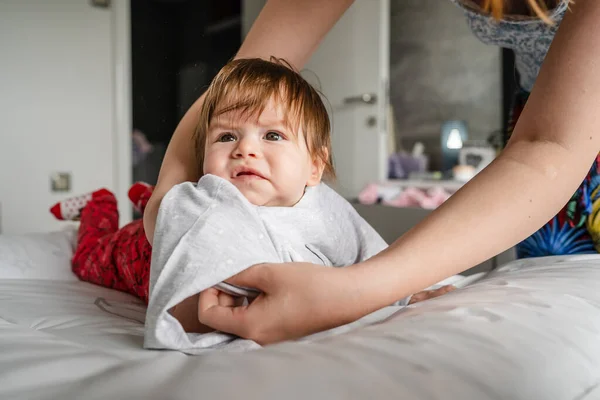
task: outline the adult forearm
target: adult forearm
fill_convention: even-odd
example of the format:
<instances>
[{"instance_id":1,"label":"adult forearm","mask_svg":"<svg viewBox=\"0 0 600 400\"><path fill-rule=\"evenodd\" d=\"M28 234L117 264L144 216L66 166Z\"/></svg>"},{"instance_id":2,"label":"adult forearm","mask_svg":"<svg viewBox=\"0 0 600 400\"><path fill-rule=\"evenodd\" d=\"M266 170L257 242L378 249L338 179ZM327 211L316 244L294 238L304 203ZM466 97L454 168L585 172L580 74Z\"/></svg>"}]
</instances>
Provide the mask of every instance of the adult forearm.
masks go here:
<instances>
[{"instance_id":1,"label":"adult forearm","mask_svg":"<svg viewBox=\"0 0 600 400\"><path fill-rule=\"evenodd\" d=\"M497 160L454 195L443 205L422 222L392 244L388 249L365 263L351 267L353 278L362 292L357 298L363 305L356 304L361 313L368 312L423 289L447 277L464 271L513 246L533 233L552 218L570 198L590 167L593 157L584 160L556 143L520 141L511 144Z\"/></svg>"},{"instance_id":2,"label":"adult forearm","mask_svg":"<svg viewBox=\"0 0 600 400\"><path fill-rule=\"evenodd\" d=\"M268 59L273 56L285 59L298 69L302 68L323 38L355 0L268 0L253 25L235 58L246 58L257 57Z\"/></svg>"},{"instance_id":3,"label":"adult forearm","mask_svg":"<svg viewBox=\"0 0 600 400\"><path fill-rule=\"evenodd\" d=\"M175 185L187 181L195 181L199 179L199 173L200 169L195 155L195 148L193 138L196 127L198 115L204 96L201 96L190 108L183 117L176 129L167 148L160 170L156 186L144 212L143 220L146 236L150 243L152 243L157 215L162 199L169 190Z\"/></svg>"},{"instance_id":4,"label":"adult forearm","mask_svg":"<svg viewBox=\"0 0 600 400\"><path fill-rule=\"evenodd\" d=\"M384 305L422 289L446 277L466 270L516 244L534 232L547 222L565 205L585 176L600 148L599 119L597 109L600 102L600 75L596 72L600 60L600 42L596 39L600 33L600 3L592 0L581 0L573 4L565 16L550 48L528 102L517 124L511 141L500 157L424 221L398 240L386 251L363 265L350 268L352 278L359 280L364 291L360 297L371 308Z\"/></svg>"}]
</instances>

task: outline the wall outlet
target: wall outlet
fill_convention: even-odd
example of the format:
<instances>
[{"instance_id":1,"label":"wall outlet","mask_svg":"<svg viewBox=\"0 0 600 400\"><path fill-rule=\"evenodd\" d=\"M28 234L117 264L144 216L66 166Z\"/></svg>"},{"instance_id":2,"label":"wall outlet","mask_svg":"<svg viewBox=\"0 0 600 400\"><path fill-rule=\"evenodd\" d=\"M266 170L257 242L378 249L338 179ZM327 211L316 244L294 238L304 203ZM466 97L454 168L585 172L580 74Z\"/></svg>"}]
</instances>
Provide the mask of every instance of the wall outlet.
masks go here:
<instances>
[{"instance_id":1,"label":"wall outlet","mask_svg":"<svg viewBox=\"0 0 600 400\"><path fill-rule=\"evenodd\" d=\"M111 1L109 0L91 0L91 5L97 7L106 8L110 7L111 3Z\"/></svg>"},{"instance_id":2,"label":"wall outlet","mask_svg":"<svg viewBox=\"0 0 600 400\"><path fill-rule=\"evenodd\" d=\"M67 192L71 190L71 174L63 172L58 172L51 175L50 179L51 187L52 192Z\"/></svg>"}]
</instances>

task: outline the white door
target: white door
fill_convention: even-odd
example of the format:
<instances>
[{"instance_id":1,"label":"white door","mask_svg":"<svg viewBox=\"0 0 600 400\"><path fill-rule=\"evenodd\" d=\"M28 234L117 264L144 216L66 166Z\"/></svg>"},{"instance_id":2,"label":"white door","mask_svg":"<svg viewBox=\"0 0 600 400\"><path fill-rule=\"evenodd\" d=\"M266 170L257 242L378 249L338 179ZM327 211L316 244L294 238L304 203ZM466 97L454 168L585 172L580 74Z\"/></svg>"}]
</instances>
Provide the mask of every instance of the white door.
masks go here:
<instances>
[{"instance_id":1,"label":"white door","mask_svg":"<svg viewBox=\"0 0 600 400\"><path fill-rule=\"evenodd\" d=\"M348 198L354 198L367 183L385 179L387 174L387 123L386 119L389 96L388 84L389 80L390 12L389 0L357 0L348 10L325 38L306 66L303 76L320 88L330 104L333 129L333 153L337 176L336 191ZM318 82L313 81L316 75Z\"/></svg>"},{"instance_id":2,"label":"white door","mask_svg":"<svg viewBox=\"0 0 600 400\"><path fill-rule=\"evenodd\" d=\"M0 5L0 149L0 229L3 233L18 233L47 231L61 228L65 224L57 222L48 210L53 203L67 197L105 187L117 193L123 219L131 218L125 190L131 175L130 148L128 76L129 70L128 58L119 55L127 54L128 31L117 27L129 26L128 1L106 8L91 6L92 1L76 0L1 0ZM71 178L71 189L66 192L51 191L51 177L56 173L68 173ZM117 39L122 44L115 47Z\"/></svg>"},{"instance_id":3,"label":"white door","mask_svg":"<svg viewBox=\"0 0 600 400\"><path fill-rule=\"evenodd\" d=\"M356 0L325 38L307 64L302 74L308 80L321 90L327 99L333 126L333 154L337 175L336 190L349 199L355 197L368 182L384 180L387 176L388 137L386 117L389 100L388 84L389 80L390 14L390 0ZM246 33L262 7L264 0L244 0L243 5L243 32Z\"/></svg>"}]
</instances>

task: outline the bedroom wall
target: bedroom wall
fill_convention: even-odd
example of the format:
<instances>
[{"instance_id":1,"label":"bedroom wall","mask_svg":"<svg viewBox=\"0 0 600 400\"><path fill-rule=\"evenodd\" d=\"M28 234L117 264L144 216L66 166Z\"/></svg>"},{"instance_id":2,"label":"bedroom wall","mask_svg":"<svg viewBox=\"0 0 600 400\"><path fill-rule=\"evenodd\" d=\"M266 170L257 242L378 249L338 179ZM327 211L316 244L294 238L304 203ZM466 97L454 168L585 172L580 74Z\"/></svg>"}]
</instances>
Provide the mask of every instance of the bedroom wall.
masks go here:
<instances>
[{"instance_id":1,"label":"bedroom wall","mask_svg":"<svg viewBox=\"0 0 600 400\"><path fill-rule=\"evenodd\" d=\"M35 0L6 0L0 2L0 131L0 230L4 233L38 232L59 229L65 225L55 221L48 211L52 204L67 197L105 187L116 192L120 201L122 220L127 221L131 214L126 195L126 187L130 184L131 150L128 42L129 11L126 2L114 2L110 8L94 8L89 1L65 0L42 2ZM63 192L52 192L51 177L60 171L71 176L71 188Z\"/></svg>"}]
</instances>

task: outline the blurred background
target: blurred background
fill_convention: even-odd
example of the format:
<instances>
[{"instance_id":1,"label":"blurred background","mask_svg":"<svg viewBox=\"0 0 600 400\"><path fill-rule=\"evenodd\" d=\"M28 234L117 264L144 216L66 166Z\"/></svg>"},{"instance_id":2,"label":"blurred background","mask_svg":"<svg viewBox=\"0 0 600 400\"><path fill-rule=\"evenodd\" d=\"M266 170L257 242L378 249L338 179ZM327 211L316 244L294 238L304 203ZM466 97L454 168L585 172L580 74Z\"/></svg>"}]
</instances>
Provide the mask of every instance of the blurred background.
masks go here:
<instances>
[{"instance_id":1,"label":"blurred background","mask_svg":"<svg viewBox=\"0 0 600 400\"><path fill-rule=\"evenodd\" d=\"M203 92L220 68L233 57L265 2L262 0L1 0L0 5L0 232L11 233L54 230L60 226L48 212L48 206L66 197L106 186L117 194L123 224L136 216L125 194L135 180L155 184L168 142L183 114ZM355 2L327 37L301 73L324 92L333 122L334 157L339 179L333 184L390 242L430 212L492 160L501 148L515 77L512 52L481 43L470 31L462 11L447 0L372 0Z\"/></svg>"}]
</instances>

